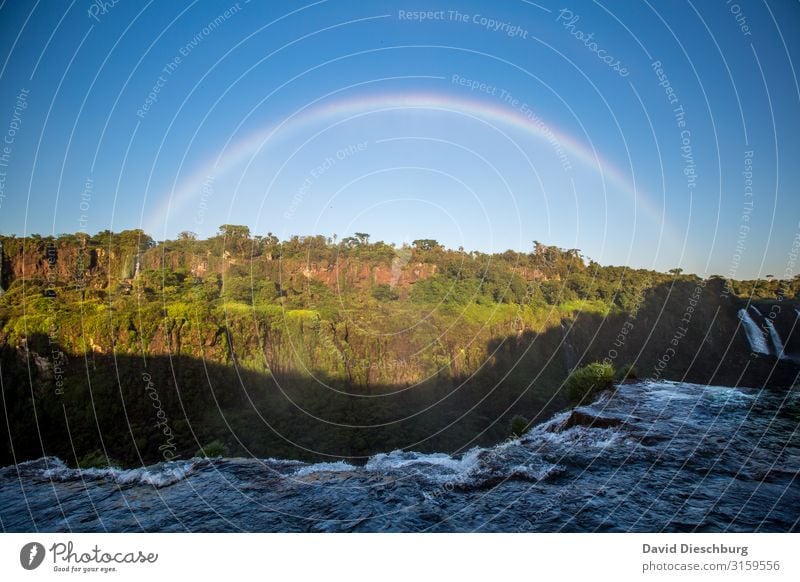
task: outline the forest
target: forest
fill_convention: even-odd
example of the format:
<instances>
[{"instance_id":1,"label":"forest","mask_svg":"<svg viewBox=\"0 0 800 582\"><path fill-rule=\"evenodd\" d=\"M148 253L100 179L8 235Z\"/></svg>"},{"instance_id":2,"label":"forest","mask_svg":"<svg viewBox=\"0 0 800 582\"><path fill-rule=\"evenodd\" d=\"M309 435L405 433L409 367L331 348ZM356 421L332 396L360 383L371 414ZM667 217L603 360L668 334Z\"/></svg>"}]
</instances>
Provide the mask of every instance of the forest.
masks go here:
<instances>
[{"instance_id":1,"label":"forest","mask_svg":"<svg viewBox=\"0 0 800 582\"><path fill-rule=\"evenodd\" d=\"M217 235L203 241L189 231L172 240L156 241L141 230L26 237L0 236L0 358L4 413L10 427L0 442L0 465L53 453L80 465L150 462L200 454L252 455L296 459L357 458L397 448L449 452L498 441L581 400L569 375L597 361L616 371L618 380L633 376L752 386L793 384L798 366L791 358L752 353L736 315L744 306L758 306L785 341L787 355L797 352L793 335L800 279L729 280L717 275L705 280L676 268L666 273L598 264L575 249L562 249L533 241L528 252L487 253L446 248L432 238L401 246L373 240L367 232L345 237L257 235L242 225L221 225Z\"/></svg>"}]
</instances>

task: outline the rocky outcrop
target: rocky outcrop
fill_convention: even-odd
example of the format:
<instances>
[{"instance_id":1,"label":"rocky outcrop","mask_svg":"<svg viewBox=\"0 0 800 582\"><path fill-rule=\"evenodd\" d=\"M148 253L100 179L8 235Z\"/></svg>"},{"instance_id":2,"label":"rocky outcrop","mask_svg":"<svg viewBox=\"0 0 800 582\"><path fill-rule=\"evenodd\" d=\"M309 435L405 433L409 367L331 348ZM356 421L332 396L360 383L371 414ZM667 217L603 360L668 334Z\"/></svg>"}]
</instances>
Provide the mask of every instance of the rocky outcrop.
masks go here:
<instances>
[{"instance_id":1,"label":"rocky outcrop","mask_svg":"<svg viewBox=\"0 0 800 582\"><path fill-rule=\"evenodd\" d=\"M85 240L54 241L44 239L22 240L11 239L15 244L0 248L0 287L6 288L17 279L45 280L64 285L80 284L93 288L106 288L109 284L128 285L136 275L137 265L141 272L165 269L175 272L189 273L192 277L203 280L210 275L226 275L229 269L236 268L277 281L315 280L335 291L345 287L366 288L375 284L384 284L404 289L439 272L436 264L411 261L412 253L409 249L397 249L392 260L354 260L344 257L335 261L292 258L274 261L271 253L254 256L235 256L228 250L222 252L221 256L214 256L211 252L199 253L160 247L137 253L135 249L111 249L87 246Z\"/></svg>"},{"instance_id":2,"label":"rocky outcrop","mask_svg":"<svg viewBox=\"0 0 800 582\"><path fill-rule=\"evenodd\" d=\"M549 431L559 433L577 426L602 429L619 427L625 423L624 419L615 417L597 415L585 409L576 408L571 411L563 422L555 424L549 427Z\"/></svg>"},{"instance_id":3,"label":"rocky outcrop","mask_svg":"<svg viewBox=\"0 0 800 582\"><path fill-rule=\"evenodd\" d=\"M294 269L299 270L305 278L321 282L331 289L339 289L345 286L351 286L357 288L364 288L374 284L385 284L394 287L406 288L415 283L437 273L437 265L428 263L409 263L403 264L402 259L396 258L390 264L363 262L354 262L350 260L339 261L332 263L324 261L296 265Z\"/></svg>"}]
</instances>

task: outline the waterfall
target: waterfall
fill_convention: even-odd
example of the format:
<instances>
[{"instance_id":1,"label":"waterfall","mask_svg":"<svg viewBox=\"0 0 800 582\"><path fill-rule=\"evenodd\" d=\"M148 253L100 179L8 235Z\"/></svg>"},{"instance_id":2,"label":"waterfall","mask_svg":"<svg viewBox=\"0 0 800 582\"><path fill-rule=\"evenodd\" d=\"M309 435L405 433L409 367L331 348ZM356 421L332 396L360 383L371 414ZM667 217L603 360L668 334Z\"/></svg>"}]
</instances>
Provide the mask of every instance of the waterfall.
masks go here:
<instances>
[{"instance_id":1,"label":"waterfall","mask_svg":"<svg viewBox=\"0 0 800 582\"><path fill-rule=\"evenodd\" d=\"M769 356L770 352L764 333L747 312L745 309L739 309L738 316L744 327L747 338L750 345L751 351Z\"/></svg>"},{"instance_id":2,"label":"waterfall","mask_svg":"<svg viewBox=\"0 0 800 582\"><path fill-rule=\"evenodd\" d=\"M768 330L770 338L772 342L775 354L779 359L786 359L784 352L784 348L783 343L771 319L766 318L764 320Z\"/></svg>"},{"instance_id":3,"label":"waterfall","mask_svg":"<svg viewBox=\"0 0 800 582\"><path fill-rule=\"evenodd\" d=\"M564 321L561 322L562 340L562 356L564 365L567 371L570 372L577 366L577 358L575 350L569 338L569 333L571 330L571 325L567 326Z\"/></svg>"},{"instance_id":4,"label":"waterfall","mask_svg":"<svg viewBox=\"0 0 800 582\"><path fill-rule=\"evenodd\" d=\"M771 318L763 315L759 309L753 305L749 307L764 320L764 324L766 328L774 350L775 355L780 359L788 359L784 352L784 346L779 334L775 328Z\"/></svg>"}]
</instances>

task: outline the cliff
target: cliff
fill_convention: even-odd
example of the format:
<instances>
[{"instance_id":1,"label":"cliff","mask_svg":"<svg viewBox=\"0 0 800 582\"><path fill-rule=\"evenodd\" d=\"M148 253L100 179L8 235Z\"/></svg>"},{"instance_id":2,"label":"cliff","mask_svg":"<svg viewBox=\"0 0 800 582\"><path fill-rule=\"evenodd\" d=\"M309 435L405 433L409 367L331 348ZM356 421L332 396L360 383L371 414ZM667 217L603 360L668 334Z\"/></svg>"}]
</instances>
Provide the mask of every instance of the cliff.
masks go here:
<instances>
[{"instance_id":1,"label":"cliff","mask_svg":"<svg viewBox=\"0 0 800 582\"><path fill-rule=\"evenodd\" d=\"M540 420L567 405L562 386L572 368L594 361L607 361L619 369L634 365L640 377L723 385L785 387L797 382L798 360L796 282L777 283L755 298L741 296L746 283L588 265L573 252L539 246L534 253L493 255L448 251L430 242L401 250L382 243L334 244L318 236L281 242L250 237L154 242L136 232L116 236L3 239L3 286L7 291L0 299L0 349L5 412L11 423L11 438L3 437L0 465L52 453L76 462L106 454L127 463L162 458L165 453L188 456L210 441L222 441L231 454L312 458L361 456L397 448L454 451L503 439L515 413ZM751 324L769 348L763 353L754 350L741 318L742 310L753 314Z\"/></svg>"}]
</instances>

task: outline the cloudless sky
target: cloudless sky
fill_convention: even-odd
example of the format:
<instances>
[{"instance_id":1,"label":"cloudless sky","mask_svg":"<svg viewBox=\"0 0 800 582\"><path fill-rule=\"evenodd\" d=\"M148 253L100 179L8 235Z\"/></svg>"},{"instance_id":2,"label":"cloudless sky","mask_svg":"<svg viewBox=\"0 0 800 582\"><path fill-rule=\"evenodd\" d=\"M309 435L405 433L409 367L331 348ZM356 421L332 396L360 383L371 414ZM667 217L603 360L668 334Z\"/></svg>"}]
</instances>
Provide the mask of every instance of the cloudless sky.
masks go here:
<instances>
[{"instance_id":1,"label":"cloudless sky","mask_svg":"<svg viewBox=\"0 0 800 582\"><path fill-rule=\"evenodd\" d=\"M254 233L347 235L360 231L396 244L432 237L449 246L488 251L530 250L533 240L575 249L602 263L745 277L796 275L793 243L800 234L799 170L800 98L795 63L800 62L800 2L592 2L462 1L176 2L112 1L37 2L5 0L0 9L0 233L22 235L143 228L160 240L186 230L208 237L223 223L248 224ZM425 22L408 17L417 10L432 13Z\"/></svg>"}]
</instances>

